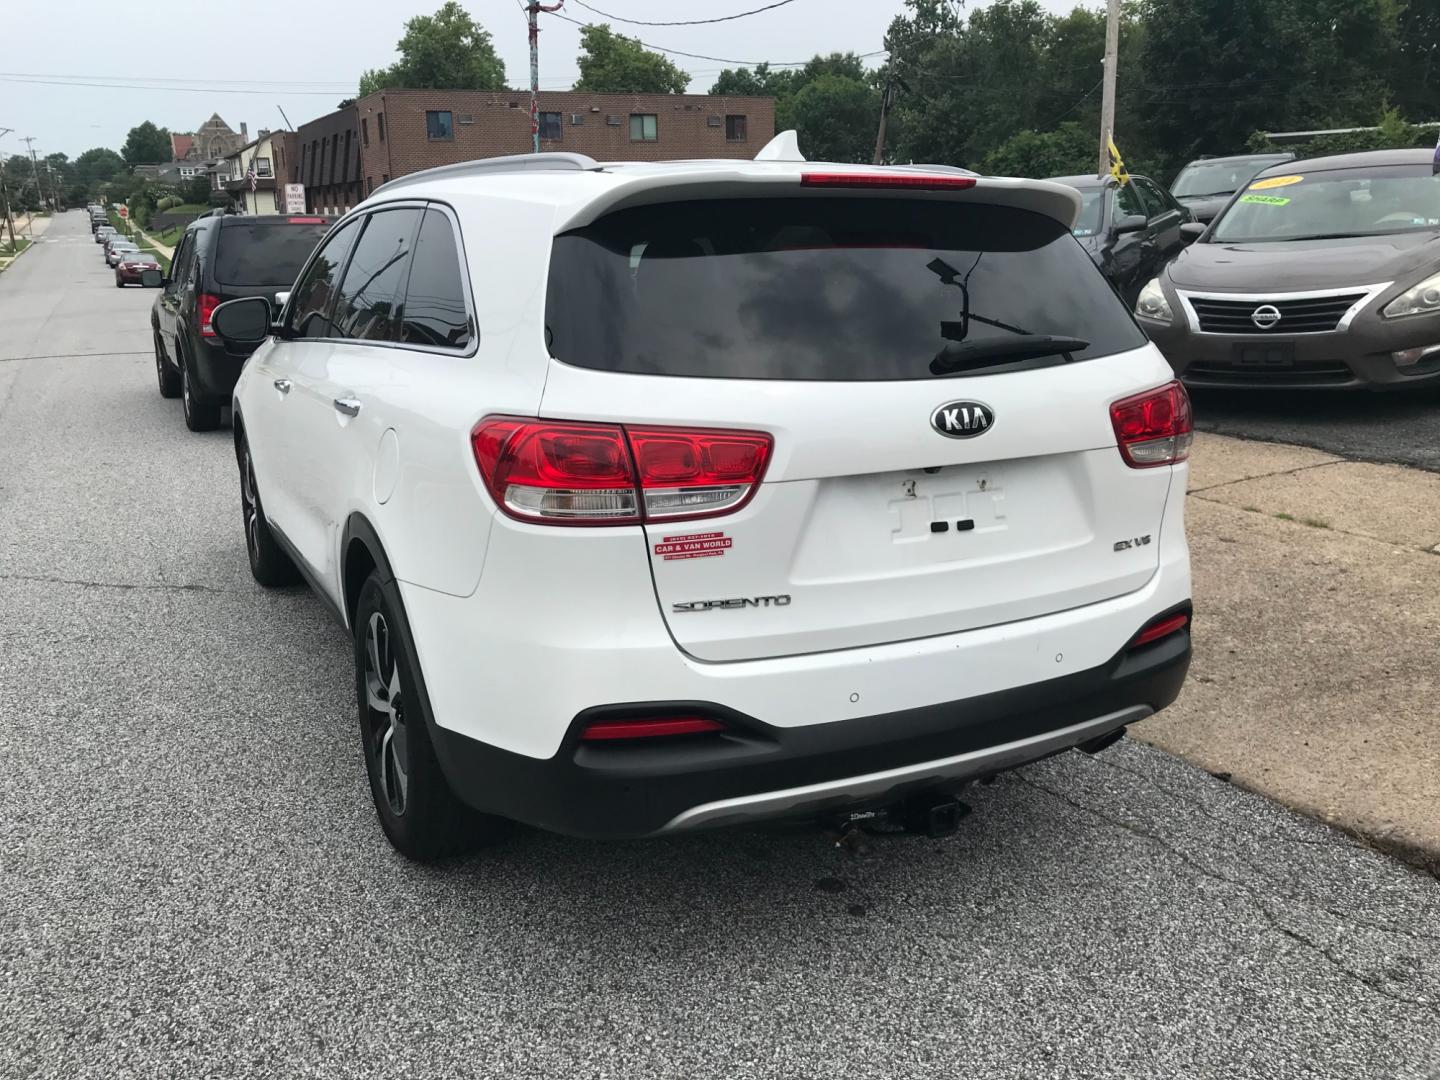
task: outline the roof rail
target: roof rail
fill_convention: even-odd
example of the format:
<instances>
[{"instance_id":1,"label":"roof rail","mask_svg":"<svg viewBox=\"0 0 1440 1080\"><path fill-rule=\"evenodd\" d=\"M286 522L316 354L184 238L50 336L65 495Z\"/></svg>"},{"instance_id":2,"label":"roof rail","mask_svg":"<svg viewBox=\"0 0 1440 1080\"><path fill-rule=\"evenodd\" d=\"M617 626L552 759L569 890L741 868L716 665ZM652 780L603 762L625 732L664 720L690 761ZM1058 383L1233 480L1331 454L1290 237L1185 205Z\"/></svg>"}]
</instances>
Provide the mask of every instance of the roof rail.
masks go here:
<instances>
[{"instance_id":1,"label":"roof rail","mask_svg":"<svg viewBox=\"0 0 1440 1080\"><path fill-rule=\"evenodd\" d=\"M440 178L454 178L503 172L549 171L587 171L601 169L600 164L589 156L571 152L544 152L479 159L440 166L405 175L382 184L371 192L371 196L413 183Z\"/></svg>"}]
</instances>

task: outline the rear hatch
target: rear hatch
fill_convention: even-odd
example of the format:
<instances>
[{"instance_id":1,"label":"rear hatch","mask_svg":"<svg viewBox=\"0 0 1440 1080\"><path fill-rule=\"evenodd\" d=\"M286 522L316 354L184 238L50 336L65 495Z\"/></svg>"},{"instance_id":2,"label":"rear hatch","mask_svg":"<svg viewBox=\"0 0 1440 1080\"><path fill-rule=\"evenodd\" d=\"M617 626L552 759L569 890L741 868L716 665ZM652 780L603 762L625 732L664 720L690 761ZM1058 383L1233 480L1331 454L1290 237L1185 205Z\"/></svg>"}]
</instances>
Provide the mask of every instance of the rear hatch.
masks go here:
<instances>
[{"instance_id":1,"label":"rear hatch","mask_svg":"<svg viewBox=\"0 0 1440 1080\"><path fill-rule=\"evenodd\" d=\"M210 253L206 297L201 302L197 315L203 322L219 303L244 297L261 296L271 303L274 311L279 311L276 294L290 289L311 253L330 228L330 219L316 216L270 217L225 217L215 231L214 250ZM246 356L257 347L226 342L224 348L229 355Z\"/></svg>"},{"instance_id":2,"label":"rear hatch","mask_svg":"<svg viewBox=\"0 0 1440 1080\"><path fill-rule=\"evenodd\" d=\"M1011 622L1111 598L1139 588L1153 575L1171 469L1127 466L1116 446L1109 404L1170 380L1169 370L1061 221L1029 210L970 201L825 195L698 200L620 209L555 239L547 304L547 333L553 358L541 412L545 417L619 422L632 428L661 427L762 432L774 439L762 481L735 508L698 520L646 520L644 531L659 607L678 645L700 660L730 661L880 644Z\"/></svg>"}]
</instances>

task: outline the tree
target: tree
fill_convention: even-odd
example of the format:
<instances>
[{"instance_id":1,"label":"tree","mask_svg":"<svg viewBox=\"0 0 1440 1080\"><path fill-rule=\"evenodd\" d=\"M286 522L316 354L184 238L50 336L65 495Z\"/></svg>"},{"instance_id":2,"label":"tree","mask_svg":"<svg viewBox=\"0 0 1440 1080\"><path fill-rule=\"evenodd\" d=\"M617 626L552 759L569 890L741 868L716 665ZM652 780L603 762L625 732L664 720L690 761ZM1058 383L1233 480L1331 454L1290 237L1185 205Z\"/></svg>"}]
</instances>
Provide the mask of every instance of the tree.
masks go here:
<instances>
[{"instance_id":1,"label":"tree","mask_svg":"<svg viewBox=\"0 0 1440 1080\"><path fill-rule=\"evenodd\" d=\"M158 127L148 120L130 129L121 153L125 163L131 166L139 164L157 164L171 161L170 134L167 129Z\"/></svg>"},{"instance_id":2,"label":"tree","mask_svg":"<svg viewBox=\"0 0 1440 1080\"><path fill-rule=\"evenodd\" d=\"M606 24L585 26L581 31L582 54L576 60L581 76L573 88L578 91L621 93L683 93L691 80L689 75L664 56L647 50L639 41L616 33Z\"/></svg>"},{"instance_id":3,"label":"tree","mask_svg":"<svg viewBox=\"0 0 1440 1080\"><path fill-rule=\"evenodd\" d=\"M506 77L503 63L493 48L491 35L454 0L448 0L433 16L417 16L405 22L405 33L396 46L401 58L388 68L367 71L360 77L359 96L388 88L493 90L505 89Z\"/></svg>"},{"instance_id":4,"label":"tree","mask_svg":"<svg viewBox=\"0 0 1440 1080\"><path fill-rule=\"evenodd\" d=\"M747 68L724 69L709 91L710 95L729 96L766 96L778 98L793 93L797 73L792 70L773 70L768 63L762 63L752 70Z\"/></svg>"},{"instance_id":5,"label":"tree","mask_svg":"<svg viewBox=\"0 0 1440 1080\"><path fill-rule=\"evenodd\" d=\"M860 80L839 74L822 74L805 84L786 104L783 122L777 121L778 126L796 130L802 152L812 160L859 163L869 161L873 153L880 100L878 91Z\"/></svg>"},{"instance_id":6,"label":"tree","mask_svg":"<svg viewBox=\"0 0 1440 1080\"><path fill-rule=\"evenodd\" d=\"M212 188L209 176L202 174L193 177L185 181L180 190L185 203L208 205Z\"/></svg>"},{"instance_id":7,"label":"tree","mask_svg":"<svg viewBox=\"0 0 1440 1080\"><path fill-rule=\"evenodd\" d=\"M1071 120L1048 132L1023 131L1013 136L988 154L984 160L983 171L993 175L1036 178L1094 172L1097 158L1096 132L1089 126Z\"/></svg>"},{"instance_id":8,"label":"tree","mask_svg":"<svg viewBox=\"0 0 1440 1080\"><path fill-rule=\"evenodd\" d=\"M123 168L125 163L121 156L110 149L97 147L84 152L75 159L72 168L76 180L93 189L101 182L108 179Z\"/></svg>"}]
</instances>

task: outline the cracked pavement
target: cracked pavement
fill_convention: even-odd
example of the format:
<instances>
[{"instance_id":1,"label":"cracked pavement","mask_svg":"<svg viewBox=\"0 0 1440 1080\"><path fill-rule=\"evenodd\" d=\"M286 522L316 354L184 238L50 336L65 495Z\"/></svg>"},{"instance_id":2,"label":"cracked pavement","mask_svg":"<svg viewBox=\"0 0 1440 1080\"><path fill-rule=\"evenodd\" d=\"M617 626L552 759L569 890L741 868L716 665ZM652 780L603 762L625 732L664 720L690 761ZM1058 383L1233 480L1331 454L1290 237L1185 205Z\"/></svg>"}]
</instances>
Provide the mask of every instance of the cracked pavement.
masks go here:
<instances>
[{"instance_id":1,"label":"cracked pavement","mask_svg":"<svg viewBox=\"0 0 1440 1080\"><path fill-rule=\"evenodd\" d=\"M741 830L634 843L585 842L520 830L496 848L436 868L410 865L391 852L373 819L352 714L349 645L308 592L258 590L246 569L229 432L189 435L175 403L159 399L148 351L148 291L115 289L74 213L0 282L0 525L0 1077L588 1077L1308 1078L1418 1080L1440 1077L1440 883L1324 826L1128 739L1093 759L1071 752L969 791L974 812L951 839L877 837L863 856L848 855L815 829Z\"/></svg>"}]
</instances>

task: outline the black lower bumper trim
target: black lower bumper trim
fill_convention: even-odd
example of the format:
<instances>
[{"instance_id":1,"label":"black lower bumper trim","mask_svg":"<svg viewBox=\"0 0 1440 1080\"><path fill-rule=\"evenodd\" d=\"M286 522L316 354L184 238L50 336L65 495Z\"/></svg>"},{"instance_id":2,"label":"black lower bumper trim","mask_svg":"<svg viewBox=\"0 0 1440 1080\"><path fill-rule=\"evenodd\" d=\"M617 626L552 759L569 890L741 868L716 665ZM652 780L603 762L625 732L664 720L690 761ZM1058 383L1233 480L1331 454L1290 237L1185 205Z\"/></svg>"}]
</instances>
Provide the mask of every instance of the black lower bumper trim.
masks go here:
<instances>
[{"instance_id":1,"label":"black lower bumper trim","mask_svg":"<svg viewBox=\"0 0 1440 1080\"><path fill-rule=\"evenodd\" d=\"M706 804L878 773L1021 741L1138 707L1158 712L1177 698L1190 663L1189 628L1140 649L1123 651L1101 666L1044 682L910 710L790 728L777 728L713 702L648 702L603 706L580 713L555 756L541 760L502 750L438 726L433 733L435 748L455 792L473 807L553 831L577 836L628 837L655 834L687 810ZM725 733L621 745L582 743L578 733L594 719L682 713L715 716L727 725Z\"/></svg>"}]
</instances>

